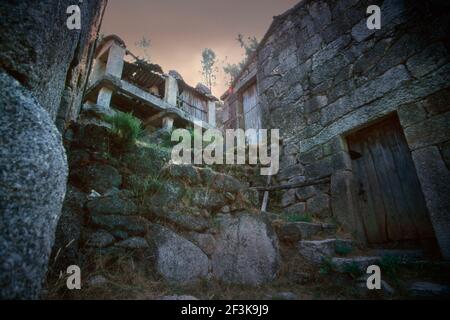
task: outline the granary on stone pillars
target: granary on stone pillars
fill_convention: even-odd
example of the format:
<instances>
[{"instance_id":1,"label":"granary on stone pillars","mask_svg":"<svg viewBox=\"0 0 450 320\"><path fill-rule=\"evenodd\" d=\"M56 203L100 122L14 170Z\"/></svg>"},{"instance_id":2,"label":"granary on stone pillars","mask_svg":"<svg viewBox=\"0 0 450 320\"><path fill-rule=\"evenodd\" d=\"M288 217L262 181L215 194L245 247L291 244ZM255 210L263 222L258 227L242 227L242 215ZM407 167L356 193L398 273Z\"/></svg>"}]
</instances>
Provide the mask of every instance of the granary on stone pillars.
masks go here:
<instances>
[{"instance_id":1,"label":"granary on stone pillars","mask_svg":"<svg viewBox=\"0 0 450 320\"><path fill-rule=\"evenodd\" d=\"M194 122L205 129L216 127L215 117L217 100L204 85L199 84L195 87L189 86L175 70L165 74L160 66L140 59L127 49L124 41L114 34L104 37L96 50L95 59L89 80L89 85L84 98L86 106L95 105L104 108L109 108L125 112L130 112L142 120L144 125L150 132L160 128L171 130L174 126L180 128L193 126Z\"/></svg>"},{"instance_id":2,"label":"granary on stone pillars","mask_svg":"<svg viewBox=\"0 0 450 320\"><path fill-rule=\"evenodd\" d=\"M311 215L322 221L336 221L357 240L372 248L437 248L443 258L450 259L450 44L447 27L450 21L450 5L443 1L419 2L400 0L380 0L375 3L381 7L381 29L368 30L366 9L374 1L332 0L303 0L290 10L276 17L258 47L253 68L246 66L229 91L223 96L225 125L233 127L246 127L254 120L246 121L246 90L256 84L256 101L251 103L257 105L262 128L280 128L283 145L277 182L282 185L323 178L323 184L298 188L284 189L281 204L284 211Z\"/></svg>"}]
</instances>

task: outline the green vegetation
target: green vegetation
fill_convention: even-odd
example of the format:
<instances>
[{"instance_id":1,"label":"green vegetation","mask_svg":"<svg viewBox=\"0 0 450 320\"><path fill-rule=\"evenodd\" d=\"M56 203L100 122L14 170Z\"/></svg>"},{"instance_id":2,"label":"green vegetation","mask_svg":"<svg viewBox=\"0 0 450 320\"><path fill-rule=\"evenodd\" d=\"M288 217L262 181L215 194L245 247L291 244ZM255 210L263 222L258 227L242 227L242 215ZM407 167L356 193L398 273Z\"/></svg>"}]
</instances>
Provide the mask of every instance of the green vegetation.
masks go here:
<instances>
[{"instance_id":1,"label":"green vegetation","mask_svg":"<svg viewBox=\"0 0 450 320\"><path fill-rule=\"evenodd\" d=\"M224 63L223 70L225 74L229 77L228 83L230 86L242 70L245 65L248 61L248 60L254 53L259 45L259 43L255 36L249 38L248 36L246 40L242 34L238 34L236 40L239 44L244 50L244 58L237 64Z\"/></svg>"},{"instance_id":2,"label":"green vegetation","mask_svg":"<svg viewBox=\"0 0 450 320\"><path fill-rule=\"evenodd\" d=\"M216 55L214 51L213 50L209 48L205 48L202 52L202 61L201 59L202 70L201 72L203 76L206 86L211 90L213 85L217 84L215 82L216 78L216 74L218 71L218 69L216 65L217 61Z\"/></svg>"},{"instance_id":3,"label":"green vegetation","mask_svg":"<svg viewBox=\"0 0 450 320\"><path fill-rule=\"evenodd\" d=\"M334 266L330 257L323 257L321 265L319 269L319 274L323 275L327 275L331 273L333 271L334 267Z\"/></svg>"},{"instance_id":4,"label":"green vegetation","mask_svg":"<svg viewBox=\"0 0 450 320\"><path fill-rule=\"evenodd\" d=\"M310 223L312 222L312 218L310 214L304 213L306 214L301 214L293 213L285 216L285 220L289 222L306 222Z\"/></svg>"},{"instance_id":5,"label":"green vegetation","mask_svg":"<svg viewBox=\"0 0 450 320\"><path fill-rule=\"evenodd\" d=\"M144 143L138 140L137 147L131 152L127 152L123 154L121 159L123 163L125 163L128 169L132 172L137 173L142 176L150 176L154 177L158 176L163 166L169 161L170 157L170 150L154 144Z\"/></svg>"},{"instance_id":6,"label":"green vegetation","mask_svg":"<svg viewBox=\"0 0 450 320\"><path fill-rule=\"evenodd\" d=\"M346 264L343 269L344 272L348 274L353 278L355 279L361 276L363 273L362 271L356 262L352 262L347 264Z\"/></svg>"},{"instance_id":7,"label":"green vegetation","mask_svg":"<svg viewBox=\"0 0 450 320\"><path fill-rule=\"evenodd\" d=\"M150 193L155 193L159 191L163 188L164 184L161 180L156 177L152 177L142 178L141 177L136 175L131 175L129 179L130 186L135 196L139 196Z\"/></svg>"},{"instance_id":8,"label":"green vegetation","mask_svg":"<svg viewBox=\"0 0 450 320\"><path fill-rule=\"evenodd\" d=\"M164 148L170 149L177 143L172 141L171 140L171 132L166 132L162 134L160 138L161 139L161 143L159 145Z\"/></svg>"},{"instance_id":9,"label":"green vegetation","mask_svg":"<svg viewBox=\"0 0 450 320\"><path fill-rule=\"evenodd\" d=\"M352 246L346 243L336 242L335 246L335 250L336 254L343 256L350 254L352 251Z\"/></svg>"},{"instance_id":10,"label":"green vegetation","mask_svg":"<svg viewBox=\"0 0 450 320\"><path fill-rule=\"evenodd\" d=\"M143 132L141 125L141 121L130 113L126 113L117 111L115 115L103 117L107 123L111 124L111 130L117 138L117 142L118 146L123 147L129 147L135 144L138 138L142 136Z\"/></svg>"},{"instance_id":11,"label":"green vegetation","mask_svg":"<svg viewBox=\"0 0 450 320\"><path fill-rule=\"evenodd\" d=\"M400 269L402 264L402 260L400 257L392 255L384 255L381 260L379 264L380 267L383 273L387 275L388 277L395 278L398 273Z\"/></svg>"}]
</instances>

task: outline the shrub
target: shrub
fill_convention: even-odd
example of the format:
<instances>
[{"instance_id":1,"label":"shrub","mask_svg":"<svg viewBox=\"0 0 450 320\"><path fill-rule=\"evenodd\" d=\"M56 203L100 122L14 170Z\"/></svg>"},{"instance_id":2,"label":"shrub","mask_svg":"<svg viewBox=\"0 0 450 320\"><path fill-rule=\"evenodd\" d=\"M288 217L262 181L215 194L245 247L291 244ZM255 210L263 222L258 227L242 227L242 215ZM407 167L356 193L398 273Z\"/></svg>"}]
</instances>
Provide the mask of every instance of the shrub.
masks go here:
<instances>
[{"instance_id":1,"label":"shrub","mask_svg":"<svg viewBox=\"0 0 450 320\"><path fill-rule=\"evenodd\" d=\"M323 275L327 275L331 273L333 271L334 267L334 265L330 257L324 257L322 260L321 265L319 269L319 274Z\"/></svg>"},{"instance_id":2,"label":"shrub","mask_svg":"<svg viewBox=\"0 0 450 320\"><path fill-rule=\"evenodd\" d=\"M307 214L301 214L294 213L286 215L286 221L291 222L308 222L308 223L312 222L312 219L311 215Z\"/></svg>"},{"instance_id":3,"label":"shrub","mask_svg":"<svg viewBox=\"0 0 450 320\"><path fill-rule=\"evenodd\" d=\"M117 111L115 115L111 116L105 116L104 119L106 122L110 123L112 127L111 130L118 138L118 143L124 147L128 147L135 144L136 141L144 132L141 126L141 121L130 113L126 113Z\"/></svg>"},{"instance_id":4,"label":"shrub","mask_svg":"<svg viewBox=\"0 0 450 320\"><path fill-rule=\"evenodd\" d=\"M337 242L335 245L335 252L336 254L344 256L347 255L352 252L352 246L346 243Z\"/></svg>"},{"instance_id":5,"label":"shrub","mask_svg":"<svg viewBox=\"0 0 450 320\"><path fill-rule=\"evenodd\" d=\"M353 278L355 279L362 275L364 273L356 262L352 262L347 264L346 264L343 269L344 272L348 274Z\"/></svg>"},{"instance_id":6,"label":"shrub","mask_svg":"<svg viewBox=\"0 0 450 320\"><path fill-rule=\"evenodd\" d=\"M394 278L398 273L400 269L402 264L402 260L400 257L392 255L383 255L379 265L382 271L388 276Z\"/></svg>"},{"instance_id":7,"label":"shrub","mask_svg":"<svg viewBox=\"0 0 450 320\"><path fill-rule=\"evenodd\" d=\"M155 193L161 190L163 186L164 185L162 181L155 177L148 177L144 178L137 175L133 175L129 177L129 179L130 187L133 192L135 196L139 197L149 193Z\"/></svg>"},{"instance_id":8,"label":"shrub","mask_svg":"<svg viewBox=\"0 0 450 320\"><path fill-rule=\"evenodd\" d=\"M160 139L161 139L160 145L161 147L170 149L171 148L177 143L172 141L171 140L171 132L164 132L161 137Z\"/></svg>"}]
</instances>

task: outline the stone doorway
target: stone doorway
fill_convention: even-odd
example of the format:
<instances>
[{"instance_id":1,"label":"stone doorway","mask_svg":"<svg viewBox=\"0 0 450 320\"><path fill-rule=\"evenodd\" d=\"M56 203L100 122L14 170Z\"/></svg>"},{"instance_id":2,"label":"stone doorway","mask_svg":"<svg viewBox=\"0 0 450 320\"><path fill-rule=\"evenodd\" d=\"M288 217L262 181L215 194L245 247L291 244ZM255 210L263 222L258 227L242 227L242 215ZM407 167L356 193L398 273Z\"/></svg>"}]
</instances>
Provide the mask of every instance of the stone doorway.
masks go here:
<instances>
[{"instance_id":1,"label":"stone doorway","mask_svg":"<svg viewBox=\"0 0 450 320\"><path fill-rule=\"evenodd\" d=\"M409 247L424 244L434 243L434 233L413 161L397 115L394 114L370 126L353 133L347 137L348 148L352 162L353 173L354 177L351 189L355 209L360 220L367 243L372 246L379 247Z\"/></svg>"}]
</instances>

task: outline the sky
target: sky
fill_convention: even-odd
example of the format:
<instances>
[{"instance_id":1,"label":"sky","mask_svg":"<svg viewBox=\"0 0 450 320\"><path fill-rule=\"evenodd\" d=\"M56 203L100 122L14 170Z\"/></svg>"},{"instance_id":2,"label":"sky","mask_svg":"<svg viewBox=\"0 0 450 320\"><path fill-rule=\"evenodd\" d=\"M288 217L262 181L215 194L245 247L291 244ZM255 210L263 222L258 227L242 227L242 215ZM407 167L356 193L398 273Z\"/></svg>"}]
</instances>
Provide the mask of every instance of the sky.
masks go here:
<instances>
[{"instance_id":1,"label":"sky","mask_svg":"<svg viewBox=\"0 0 450 320\"><path fill-rule=\"evenodd\" d=\"M271 24L273 16L281 14L295 5L300 0L109 0L100 32L106 35L115 34L122 38L130 51L139 56L144 57L144 51L135 44L144 37L151 40L151 45L147 52L151 62L161 65L164 71L177 70L188 84L195 86L198 82L202 82L201 67L201 53L204 48L210 48L214 50L218 58L219 72L217 76L216 85L212 88L213 94L219 97L227 88L225 75L221 69L225 62L235 63L241 61L244 56L244 51L235 39L240 32L244 37L255 36L260 41Z\"/></svg>"}]
</instances>

